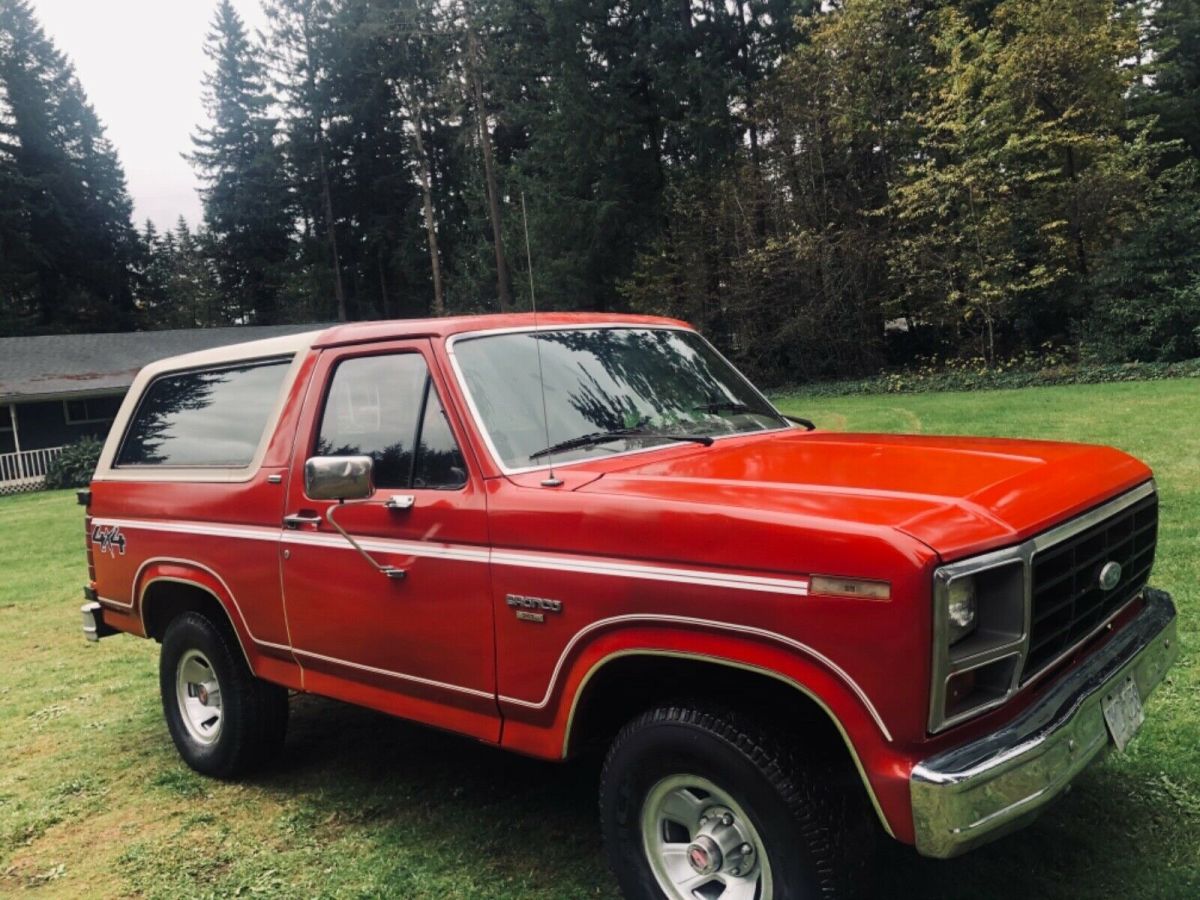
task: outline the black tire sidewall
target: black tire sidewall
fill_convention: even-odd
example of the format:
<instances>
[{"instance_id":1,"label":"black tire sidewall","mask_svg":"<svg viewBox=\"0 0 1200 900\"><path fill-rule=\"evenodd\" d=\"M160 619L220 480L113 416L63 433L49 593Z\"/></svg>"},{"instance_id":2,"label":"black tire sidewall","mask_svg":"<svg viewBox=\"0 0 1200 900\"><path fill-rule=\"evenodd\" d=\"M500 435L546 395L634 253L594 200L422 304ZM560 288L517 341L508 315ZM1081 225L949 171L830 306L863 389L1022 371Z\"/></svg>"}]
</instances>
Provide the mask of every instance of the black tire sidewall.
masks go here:
<instances>
[{"instance_id":1,"label":"black tire sidewall","mask_svg":"<svg viewBox=\"0 0 1200 900\"><path fill-rule=\"evenodd\" d=\"M248 733L247 723L251 713L250 677L244 661L234 655L236 648L230 646L230 637L200 613L188 612L174 619L165 631L160 658L160 688L164 714L173 742L186 763L198 772L217 777L229 777L242 767ZM176 670L181 658L189 650L199 651L210 663L221 689L222 716L221 733L212 744L203 744L192 736L183 720L176 694Z\"/></svg>"},{"instance_id":2,"label":"black tire sidewall","mask_svg":"<svg viewBox=\"0 0 1200 900\"><path fill-rule=\"evenodd\" d=\"M647 860L642 840L641 817L643 804L654 784L671 775L683 774L704 777L731 795L754 823L770 863L774 898L808 898L822 895L817 873L818 864L809 840L780 789L753 761L733 743L695 724L665 722L644 725L626 737L614 751L606 768L601 807L602 825L612 865L625 897L647 900L664 896Z\"/></svg>"}]
</instances>

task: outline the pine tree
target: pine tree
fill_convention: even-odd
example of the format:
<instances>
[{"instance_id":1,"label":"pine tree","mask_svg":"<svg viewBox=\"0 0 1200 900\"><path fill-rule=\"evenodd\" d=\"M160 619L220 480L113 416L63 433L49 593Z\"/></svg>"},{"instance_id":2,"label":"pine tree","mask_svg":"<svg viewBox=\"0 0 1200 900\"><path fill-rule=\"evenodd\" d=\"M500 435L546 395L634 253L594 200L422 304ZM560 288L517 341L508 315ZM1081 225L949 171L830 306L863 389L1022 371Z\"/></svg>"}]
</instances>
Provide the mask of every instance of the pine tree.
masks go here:
<instances>
[{"instance_id":1,"label":"pine tree","mask_svg":"<svg viewBox=\"0 0 1200 900\"><path fill-rule=\"evenodd\" d=\"M272 99L267 90L260 50L250 41L243 22L228 0L220 0L204 50L214 66L205 81L205 106L212 124L197 131L191 160L206 182L203 193L206 234L226 308L225 316L230 322L267 324L288 319L288 311L282 304L281 291L291 253L292 219L282 151L276 139L277 121L270 113Z\"/></svg>"},{"instance_id":2,"label":"pine tree","mask_svg":"<svg viewBox=\"0 0 1200 900\"><path fill-rule=\"evenodd\" d=\"M12 290L4 317L10 327L35 330L122 330L133 326L132 272L138 239L130 221L131 207L121 166L68 61L47 38L26 0L0 0L0 194L0 239L5 245L0 275Z\"/></svg>"},{"instance_id":3,"label":"pine tree","mask_svg":"<svg viewBox=\"0 0 1200 900\"><path fill-rule=\"evenodd\" d=\"M333 37L332 33L334 3L329 0L268 0L263 4L270 23L269 58L274 87L287 110L286 141L290 172L307 230L326 247L322 255L307 247L308 268L320 281L331 280L337 319L344 322L349 315L337 210L340 204L339 175L340 162L332 148L328 132L333 113L328 81Z\"/></svg>"},{"instance_id":4,"label":"pine tree","mask_svg":"<svg viewBox=\"0 0 1200 900\"><path fill-rule=\"evenodd\" d=\"M1155 135L1161 139L1181 141L1183 146L1168 158L1172 162L1180 160L1184 154L1200 159L1200 0L1157 0L1150 15L1148 40L1151 56L1146 66L1152 78L1150 89L1142 87L1138 95L1138 112L1156 117Z\"/></svg>"},{"instance_id":5,"label":"pine tree","mask_svg":"<svg viewBox=\"0 0 1200 900\"><path fill-rule=\"evenodd\" d=\"M209 327L227 324L216 267L204 236L198 236L190 230L185 219L180 215L173 231L163 236L163 248L168 257L168 290L178 327Z\"/></svg>"},{"instance_id":6,"label":"pine tree","mask_svg":"<svg viewBox=\"0 0 1200 900\"><path fill-rule=\"evenodd\" d=\"M9 101L6 81L0 77L0 335L19 333L29 327L37 314L31 275L33 250L30 241L28 212L25 205L29 189L18 168L17 157L20 147L13 110ZM11 31L0 28L0 58L6 58L13 52Z\"/></svg>"},{"instance_id":7,"label":"pine tree","mask_svg":"<svg viewBox=\"0 0 1200 900\"><path fill-rule=\"evenodd\" d=\"M139 328L149 330L159 328L176 327L172 319L172 298L170 294L169 276L173 244L169 245L159 233L153 221L147 218L140 235L135 284L135 304L137 308Z\"/></svg>"}]
</instances>

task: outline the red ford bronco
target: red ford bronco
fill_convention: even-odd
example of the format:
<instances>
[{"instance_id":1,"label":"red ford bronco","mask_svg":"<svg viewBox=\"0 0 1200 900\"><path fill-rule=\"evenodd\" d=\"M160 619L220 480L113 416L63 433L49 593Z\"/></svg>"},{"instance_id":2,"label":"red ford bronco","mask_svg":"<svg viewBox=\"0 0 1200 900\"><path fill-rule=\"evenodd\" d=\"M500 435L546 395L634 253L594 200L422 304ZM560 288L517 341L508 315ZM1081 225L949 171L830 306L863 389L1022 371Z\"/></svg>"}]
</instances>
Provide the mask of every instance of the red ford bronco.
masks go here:
<instances>
[{"instance_id":1,"label":"red ford bronco","mask_svg":"<svg viewBox=\"0 0 1200 900\"><path fill-rule=\"evenodd\" d=\"M160 684L166 723L182 757L198 772L230 778L281 751L291 690L327 695L551 760L603 745L602 832L625 896L749 900L850 894L877 829L933 857L951 857L1025 824L1110 745L1123 749L1143 720L1143 704L1178 653L1171 597L1147 586L1155 553L1158 499L1150 470L1113 448L1047 442L829 433L783 415L687 324L657 318L587 315L510 316L353 324L164 360L138 374L105 445L86 503L89 575L82 621L89 640L121 631L161 641Z\"/></svg>"}]
</instances>

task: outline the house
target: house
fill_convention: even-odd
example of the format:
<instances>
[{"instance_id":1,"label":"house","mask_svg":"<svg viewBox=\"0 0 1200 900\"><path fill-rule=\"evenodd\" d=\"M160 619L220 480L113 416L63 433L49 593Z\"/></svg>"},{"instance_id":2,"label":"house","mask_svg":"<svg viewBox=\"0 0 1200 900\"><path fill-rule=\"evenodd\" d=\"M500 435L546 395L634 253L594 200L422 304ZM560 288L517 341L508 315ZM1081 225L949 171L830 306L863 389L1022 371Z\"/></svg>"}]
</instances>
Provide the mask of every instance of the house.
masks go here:
<instances>
[{"instance_id":1,"label":"house","mask_svg":"<svg viewBox=\"0 0 1200 900\"><path fill-rule=\"evenodd\" d=\"M323 326L311 325L249 326L122 333L79 334L0 338L0 495L41 487L48 466L64 447L86 436L104 437L133 378L144 365L161 358L230 344L312 330Z\"/></svg>"}]
</instances>

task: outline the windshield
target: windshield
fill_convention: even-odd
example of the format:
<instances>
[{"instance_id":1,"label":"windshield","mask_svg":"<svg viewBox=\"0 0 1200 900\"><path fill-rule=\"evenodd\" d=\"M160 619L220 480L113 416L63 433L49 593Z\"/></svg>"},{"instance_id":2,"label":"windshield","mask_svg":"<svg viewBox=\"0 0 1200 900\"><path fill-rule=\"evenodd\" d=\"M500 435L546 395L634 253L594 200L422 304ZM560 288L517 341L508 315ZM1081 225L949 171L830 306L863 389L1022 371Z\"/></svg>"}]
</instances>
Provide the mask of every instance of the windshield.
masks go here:
<instances>
[{"instance_id":1,"label":"windshield","mask_svg":"<svg viewBox=\"0 0 1200 900\"><path fill-rule=\"evenodd\" d=\"M593 458L664 443L654 435L718 436L782 428L788 425L757 391L697 334L685 330L613 327L487 335L457 341L454 353L472 401L491 442L506 467L516 469L547 465L546 447L619 430L636 432L610 441L594 442L553 453L554 463ZM545 387L545 416L537 369L539 344Z\"/></svg>"}]
</instances>

